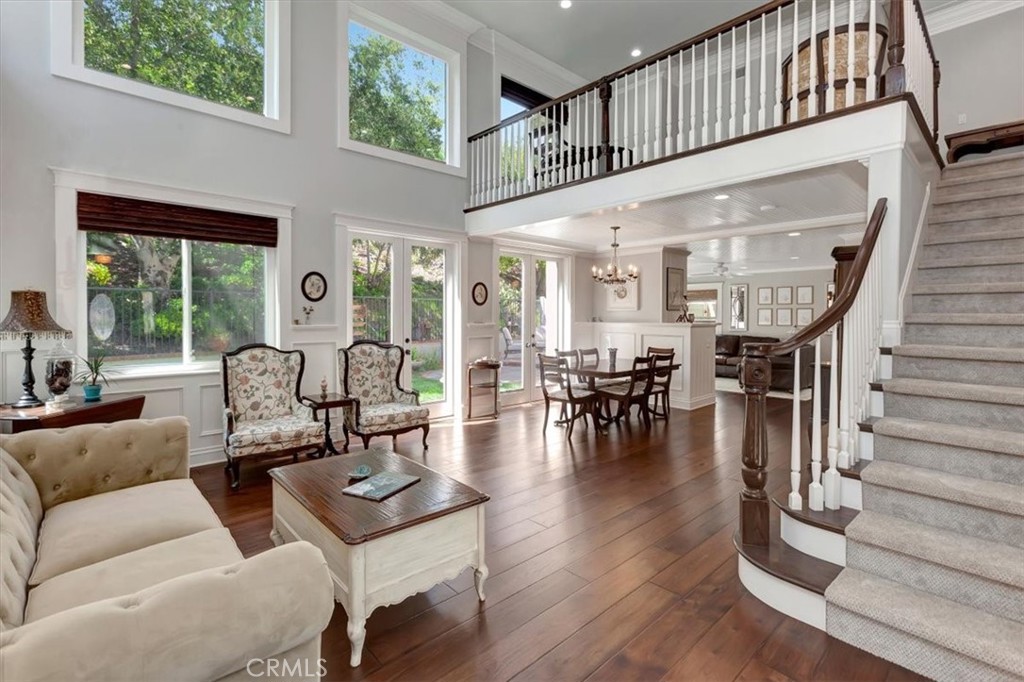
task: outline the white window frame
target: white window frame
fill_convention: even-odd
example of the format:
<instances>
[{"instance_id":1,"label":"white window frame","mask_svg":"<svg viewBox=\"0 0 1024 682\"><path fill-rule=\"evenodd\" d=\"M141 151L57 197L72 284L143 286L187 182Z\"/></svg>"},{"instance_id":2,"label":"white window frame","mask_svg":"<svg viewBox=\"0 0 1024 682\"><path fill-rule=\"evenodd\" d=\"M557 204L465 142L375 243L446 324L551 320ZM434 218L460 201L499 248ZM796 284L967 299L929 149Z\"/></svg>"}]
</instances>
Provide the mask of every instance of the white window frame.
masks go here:
<instances>
[{"instance_id":1,"label":"white window frame","mask_svg":"<svg viewBox=\"0 0 1024 682\"><path fill-rule=\"evenodd\" d=\"M394 21L368 11L361 7L348 2L340 2L337 14L338 20L338 147L344 149L466 178L466 171L462 164L463 135L461 110L463 53L417 33ZM349 26L350 20L447 63L446 102L446 160L442 162L352 139L349 129Z\"/></svg>"},{"instance_id":2,"label":"white window frame","mask_svg":"<svg viewBox=\"0 0 1024 682\"><path fill-rule=\"evenodd\" d=\"M283 133L290 133L291 55L291 0L265 0L264 114L259 114L172 90L85 67L84 47L84 0L51 0L51 73L60 77L218 117Z\"/></svg>"},{"instance_id":3,"label":"white window frame","mask_svg":"<svg viewBox=\"0 0 1024 682\"><path fill-rule=\"evenodd\" d=\"M265 343L280 347L283 334L283 323L291 317L291 297L284 294L291 279L291 206L129 180L53 168L55 183L56 288L55 307L58 323L73 330L75 353L86 358L88 350L87 254L86 231L77 230L77 195L80 191L110 194L138 199L274 217L278 224L278 244L276 248L266 247L264 273ZM183 335L182 362L140 365L118 364L118 377L129 378L171 376L221 372L218 361L191 362L191 337ZM190 277L186 278L190 264L183 262L183 289L191 286Z\"/></svg>"}]
</instances>

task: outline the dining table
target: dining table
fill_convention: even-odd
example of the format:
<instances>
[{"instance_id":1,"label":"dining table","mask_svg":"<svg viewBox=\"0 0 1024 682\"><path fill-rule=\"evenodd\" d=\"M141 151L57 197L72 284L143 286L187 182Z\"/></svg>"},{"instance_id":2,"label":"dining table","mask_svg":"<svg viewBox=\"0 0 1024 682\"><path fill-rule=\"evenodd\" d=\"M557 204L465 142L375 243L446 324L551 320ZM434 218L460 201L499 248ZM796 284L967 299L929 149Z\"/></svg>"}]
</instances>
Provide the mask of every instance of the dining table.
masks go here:
<instances>
[{"instance_id":1,"label":"dining table","mask_svg":"<svg viewBox=\"0 0 1024 682\"><path fill-rule=\"evenodd\" d=\"M633 358L611 360L607 358L603 358L595 363L582 364L570 371L581 378L585 379L589 390L596 391L596 381L603 380L629 379L633 374ZM613 421L611 417L605 417L601 412L601 403L596 400L593 414L596 427L600 432L604 432L602 424ZM658 369L659 373L665 370L676 371L681 368L681 363L674 361L667 365L659 365ZM639 374L654 370L638 370ZM643 409L650 410L645 401Z\"/></svg>"}]
</instances>

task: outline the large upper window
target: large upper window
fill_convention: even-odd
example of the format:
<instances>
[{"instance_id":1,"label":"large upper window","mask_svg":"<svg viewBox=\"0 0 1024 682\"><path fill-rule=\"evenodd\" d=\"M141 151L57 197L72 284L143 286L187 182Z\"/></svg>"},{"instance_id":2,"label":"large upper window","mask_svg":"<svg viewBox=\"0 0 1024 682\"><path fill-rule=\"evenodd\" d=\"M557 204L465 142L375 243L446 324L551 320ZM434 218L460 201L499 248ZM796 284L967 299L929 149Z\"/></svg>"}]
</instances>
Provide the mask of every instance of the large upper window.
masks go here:
<instances>
[{"instance_id":1,"label":"large upper window","mask_svg":"<svg viewBox=\"0 0 1024 682\"><path fill-rule=\"evenodd\" d=\"M352 17L347 24L347 85L343 113L341 144L359 151L435 168L458 166L456 138L458 113L457 100L459 55L453 51L352 7Z\"/></svg>"},{"instance_id":2,"label":"large upper window","mask_svg":"<svg viewBox=\"0 0 1024 682\"><path fill-rule=\"evenodd\" d=\"M281 63L281 9L287 14L288 5L278 0L78 0L54 3L53 72L143 97L286 131L287 123L279 114L286 113L286 102L282 102L281 76L288 76Z\"/></svg>"},{"instance_id":3,"label":"large upper window","mask_svg":"<svg viewBox=\"0 0 1024 682\"><path fill-rule=\"evenodd\" d=\"M247 239L241 223L273 220L89 194L79 194L79 227L85 234L87 328L88 356L104 355L110 363L125 365L185 365L215 361L223 351L268 339L267 285L268 247L252 243L236 243ZM266 243L272 229L267 223L253 241ZM202 220L210 215L220 220L225 216L234 216L218 226ZM181 238L194 232L196 239Z\"/></svg>"}]
</instances>

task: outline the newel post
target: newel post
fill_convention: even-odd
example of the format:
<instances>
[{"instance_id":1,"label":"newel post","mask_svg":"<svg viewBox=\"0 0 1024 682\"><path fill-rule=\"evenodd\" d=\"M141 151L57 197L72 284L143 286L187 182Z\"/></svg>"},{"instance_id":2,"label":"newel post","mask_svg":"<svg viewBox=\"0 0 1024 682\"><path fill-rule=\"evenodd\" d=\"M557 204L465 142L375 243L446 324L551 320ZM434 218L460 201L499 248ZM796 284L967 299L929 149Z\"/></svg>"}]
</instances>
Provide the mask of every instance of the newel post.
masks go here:
<instances>
[{"instance_id":1,"label":"newel post","mask_svg":"<svg viewBox=\"0 0 1024 682\"><path fill-rule=\"evenodd\" d=\"M887 52L889 66L885 75L886 80L885 91L885 96L901 94L906 91L906 70L903 62L905 51L904 8L904 0L890 0L889 21L890 40Z\"/></svg>"},{"instance_id":2,"label":"newel post","mask_svg":"<svg viewBox=\"0 0 1024 682\"><path fill-rule=\"evenodd\" d=\"M612 90L611 83L606 80L602 80L599 86L599 95L601 106L601 113L600 152L602 159L600 166L603 173L609 172L613 169L610 142L610 103L612 95Z\"/></svg>"},{"instance_id":3,"label":"newel post","mask_svg":"<svg viewBox=\"0 0 1024 682\"><path fill-rule=\"evenodd\" d=\"M766 422L766 398L771 380L771 363L759 350L744 350L739 366L739 383L746 395L743 437L742 442L742 478L745 486L740 495L740 540L745 544L765 546L769 545L769 503L766 488L768 456L768 444Z\"/></svg>"}]
</instances>

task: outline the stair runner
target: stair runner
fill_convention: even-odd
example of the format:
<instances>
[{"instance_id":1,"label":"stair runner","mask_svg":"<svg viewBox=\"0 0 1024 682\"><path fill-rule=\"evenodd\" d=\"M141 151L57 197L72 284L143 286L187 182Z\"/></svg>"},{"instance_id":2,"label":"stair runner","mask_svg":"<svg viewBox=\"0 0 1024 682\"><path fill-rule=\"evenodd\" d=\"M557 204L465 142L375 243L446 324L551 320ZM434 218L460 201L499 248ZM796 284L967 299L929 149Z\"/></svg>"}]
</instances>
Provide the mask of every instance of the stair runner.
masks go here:
<instances>
[{"instance_id":1,"label":"stair runner","mask_svg":"<svg viewBox=\"0 0 1024 682\"><path fill-rule=\"evenodd\" d=\"M917 672L942 681L1024 679L1024 299L1024 154L1008 154L954 165L945 170L934 197L912 289L911 314L905 318L904 344L893 349L893 379L883 382L884 416L873 422L873 460L861 471L863 511L846 527L847 566L825 592L827 633Z\"/></svg>"}]
</instances>

